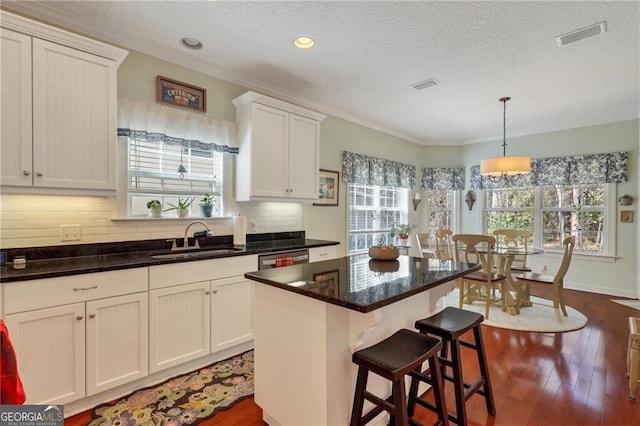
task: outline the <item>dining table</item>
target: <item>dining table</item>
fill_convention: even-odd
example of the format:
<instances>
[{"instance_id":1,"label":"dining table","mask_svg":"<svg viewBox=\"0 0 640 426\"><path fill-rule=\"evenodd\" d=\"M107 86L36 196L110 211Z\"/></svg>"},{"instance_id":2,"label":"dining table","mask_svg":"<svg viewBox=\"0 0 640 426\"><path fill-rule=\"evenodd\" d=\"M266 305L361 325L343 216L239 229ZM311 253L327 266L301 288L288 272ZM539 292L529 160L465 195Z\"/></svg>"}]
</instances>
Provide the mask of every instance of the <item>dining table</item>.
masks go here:
<instances>
[{"instance_id":1,"label":"dining table","mask_svg":"<svg viewBox=\"0 0 640 426\"><path fill-rule=\"evenodd\" d=\"M513 315L520 315L520 307L530 307L532 304L528 290L528 287L521 287L518 283L517 278L514 279L511 269L516 256L527 255L525 256L542 254L544 251L538 248L526 246L511 246L497 245L492 247L478 247L478 251L486 253L488 252L498 258L498 273L505 276L507 284L502 296L504 300L503 309L508 311ZM524 292L520 297L521 303L518 303L517 293ZM515 299L512 293L513 291L516 295Z\"/></svg>"}]
</instances>

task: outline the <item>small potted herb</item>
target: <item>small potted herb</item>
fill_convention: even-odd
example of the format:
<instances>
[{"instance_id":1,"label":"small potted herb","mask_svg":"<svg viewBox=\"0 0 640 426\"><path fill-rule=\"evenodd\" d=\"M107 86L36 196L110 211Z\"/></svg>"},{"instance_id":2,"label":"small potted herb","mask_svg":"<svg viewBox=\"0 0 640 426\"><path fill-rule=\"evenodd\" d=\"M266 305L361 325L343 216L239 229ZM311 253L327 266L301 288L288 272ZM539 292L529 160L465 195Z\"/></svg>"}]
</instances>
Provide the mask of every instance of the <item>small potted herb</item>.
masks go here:
<instances>
[{"instance_id":1,"label":"small potted herb","mask_svg":"<svg viewBox=\"0 0 640 426\"><path fill-rule=\"evenodd\" d=\"M157 200L151 200L146 203L146 205L150 212L151 216L151 217L156 218L162 217L162 205L161 201Z\"/></svg>"},{"instance_id":2,"label":"small potted herb","mask_svg":"<svg viewBox=\"0 0 640 426\"><path fill-rule=\"evenodd\" d=\"M401 246L408 246L408 237L417 226L413 224L394 224L390 231L392 237L398 237Z\"/></svg>"},{"instance_id":3,"label":"small potted herb","mask_svg":"<svg viewBox=\"0 0 640 426\"><path fill-rule=\"evenodd\" d=\"M206 192L201 199L199 203L201 214L204 217L212 217L213 209L216 203L214 196Z\"/></svg>"},{"instance_id":4,"label":"small potted herb","mask_svg":"<svg viewBox=\"0 0 640 426\"><path fill-rule=\"evenodd\" d=\"M178 217L183 218L188 216L188 210L195 198L189 198L183 199L179 197L178 201L175 205L170 203L167 203L170 207L164 210L165 211L176 210Z\"/></svg>"}]
</instances>

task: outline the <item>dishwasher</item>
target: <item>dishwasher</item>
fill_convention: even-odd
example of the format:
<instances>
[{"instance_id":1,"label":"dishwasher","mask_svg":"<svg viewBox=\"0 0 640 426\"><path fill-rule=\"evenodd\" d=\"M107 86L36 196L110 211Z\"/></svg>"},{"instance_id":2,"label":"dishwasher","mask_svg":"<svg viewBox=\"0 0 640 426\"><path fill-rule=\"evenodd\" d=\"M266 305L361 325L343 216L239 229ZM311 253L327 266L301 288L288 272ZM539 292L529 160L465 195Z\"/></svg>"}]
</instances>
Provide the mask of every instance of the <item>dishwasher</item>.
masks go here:
<instances>
[{"instance_id":1,"label":"dishwasher","mask_svg":"<svg viewBox=\"0 0 640 426\"><path fill-rule=\"evenodd\" d=\"M258 269L261 270L270 269L298 264L309 263L309 249L299 249L297 250L285 251L261 255L258 256Z\"/></svg>"}]
</instances>

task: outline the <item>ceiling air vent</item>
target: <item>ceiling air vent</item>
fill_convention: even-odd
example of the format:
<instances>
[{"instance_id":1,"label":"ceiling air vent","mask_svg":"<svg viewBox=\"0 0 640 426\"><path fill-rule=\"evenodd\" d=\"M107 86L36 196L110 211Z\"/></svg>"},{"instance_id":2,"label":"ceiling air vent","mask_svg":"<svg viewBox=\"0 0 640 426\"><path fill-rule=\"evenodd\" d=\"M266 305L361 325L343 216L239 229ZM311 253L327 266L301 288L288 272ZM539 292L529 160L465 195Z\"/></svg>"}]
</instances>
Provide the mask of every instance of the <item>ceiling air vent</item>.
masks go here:
<instances>
[{"instance_id":1,"label":"ceiling air vent","mask_svg":"<svg viewBox=\"0 0 640 426\"><path fill-rule=\"evenodd\" d=\"M427 80L410 85L410 87L412 87L416 90L421 90L440 84L438 80L437 80L433 78Z\"/></svg>"},{"instance_id":2,"label":"ceiling air vent","mask_svg":"<svg viewBox=\"0 0 640 426\"><path fill-rule=\"evenodd\" d=\"M602 22L594 24L584 28L556 37L556 41L559 47L590 37L602 34L606 31L606 21L602 21Z\"/></svg>"}]
</instances>

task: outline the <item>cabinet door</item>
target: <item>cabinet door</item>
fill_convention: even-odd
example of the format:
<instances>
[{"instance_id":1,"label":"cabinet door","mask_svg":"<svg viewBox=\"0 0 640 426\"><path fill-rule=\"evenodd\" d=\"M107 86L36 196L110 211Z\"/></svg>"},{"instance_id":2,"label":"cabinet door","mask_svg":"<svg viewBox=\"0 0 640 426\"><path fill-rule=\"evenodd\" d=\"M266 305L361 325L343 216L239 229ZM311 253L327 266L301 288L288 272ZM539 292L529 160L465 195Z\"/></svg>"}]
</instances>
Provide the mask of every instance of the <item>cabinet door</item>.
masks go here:
<instances>
[{"instance_id":1,"label":"cabinet door","mask_svg":"<svg viewBox=\"0 0 640 426\"><path fill-rule=\"evenodd\" d=\"M91 395L146 376L148 372L148 297L146 292L86 302L86 356L87 378L87 395Z\"/></svg>"},{"instance_id":2,"label":"cabinet door","mask_svg":"<svg viewBox=\"0 0 640 426\"><path fill-rule=\"evenodd\" d=\"M33 39L33 97L35 101L33 107L33 155L34 185L41 187L73 188L106 190L115 190L116 156L116 89L117 66L113 61L38 39Z\"/></svg>"},{"instance_id":3,"label":"cabinet door","mask_svg":"<svg viewBox=\"0 0 640 426\"><path fill-rule=\"evenodd\" d=\"M319 136L319 122L292 114L289 115L289 148L288 153L289 185L289 197L293 197L299 199L307 199L316 200L318 196L319 169L318 164Z\"/></svg>"},{"instance_id":4,"label":"cabinet door","mask_svg":"<svg viewBox=\"0 0 640 426\"><path fill-rule=\"evenodd\" d=\"M85 397L85 337L84 302L57 307L7 315L5 319L16 354L19 372L27 397L26 404L63 404Z\"/></svg>"},{"instance_id":5,"label":"cabinet door","mask_svg":"<svg viewBox=\"0 0 640 426\"><path fill-rule=\"evenodd\" d=\"M1 104L0 109L0 168L0 185L32 186L32 127L31 56L31 37L4 29L0 29L0 100Z\"/></svg>"},{"instance_id":6,"label":"cabinet door","mask_svg":"<svg viewBox=\"0 0 640 426\"><path fill-rule=\"evenodd\" d=\"M206 281L149 291L149 308L150 312L149 329L149 369L151 373L210 354L210 282Z\"/></svg>"},{"instance_id":7,"label":"cabinet door","mask_svg":"<svg viewBox=\"0 0 640 426\"><path fill-rule=\"evenodd\" d=\"M253 339L253 282L241 276L236 276L212 281L212 297L211 301L212 323L212 340L211 351L215 352Z\"/></svg>"},{"instance_id":8,"label":"cabinet door","mask_svg":"<svg viewBox=\"0 0 640 426\"><path fill-rule=\"evenodd\" d=\"M251 114L251 142L252 146L251 159L252 164L251 191L251 196L258 197L288 197L288 153L287 149L288 129L288 113L280 110L259 104L253 103Z\"/></svg>"}]
</instances>

